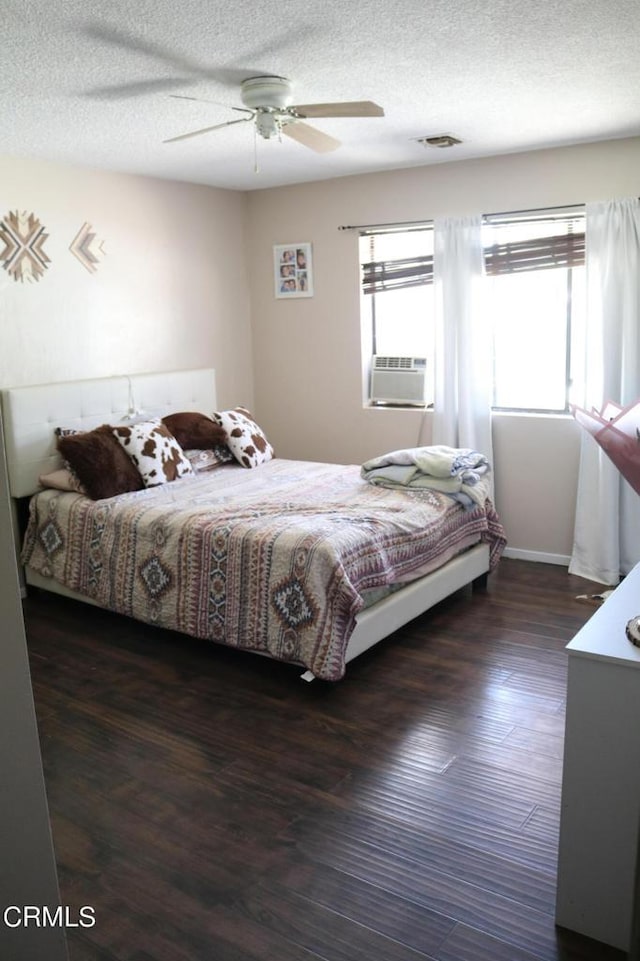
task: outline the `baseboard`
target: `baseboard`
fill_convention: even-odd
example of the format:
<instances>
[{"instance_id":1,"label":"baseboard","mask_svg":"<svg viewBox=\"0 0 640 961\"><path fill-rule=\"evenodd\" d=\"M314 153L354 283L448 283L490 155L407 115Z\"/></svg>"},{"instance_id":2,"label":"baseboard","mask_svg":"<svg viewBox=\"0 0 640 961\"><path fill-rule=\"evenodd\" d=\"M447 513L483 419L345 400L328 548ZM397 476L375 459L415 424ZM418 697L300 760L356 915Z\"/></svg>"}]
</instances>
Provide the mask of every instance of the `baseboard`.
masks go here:
<instances>
[{"instance_id":1,"label":"baseboard","mask_svg":"<svg viewBox=\"0 0 640 961\"><path fill-rule=\"evenodd\" d=\"M568 567L570 562L570 556L522 549L509 547L506 547L503 553L504 558L519 559L534 562L546 563Z\"/></svg>"}]
</instances>

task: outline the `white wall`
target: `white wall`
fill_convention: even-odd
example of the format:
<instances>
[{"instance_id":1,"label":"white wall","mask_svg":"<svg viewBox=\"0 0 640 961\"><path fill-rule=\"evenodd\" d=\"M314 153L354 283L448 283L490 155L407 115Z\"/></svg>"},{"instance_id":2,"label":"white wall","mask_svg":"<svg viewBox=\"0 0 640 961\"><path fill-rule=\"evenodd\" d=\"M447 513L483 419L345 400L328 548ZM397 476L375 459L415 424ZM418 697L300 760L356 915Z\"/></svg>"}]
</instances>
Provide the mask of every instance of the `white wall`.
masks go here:
<instances>
[{"instance_id":1,"label":"white wall","mask_svg":"<svg viewBox=\"0 0 640 961\"><path fill-rule=\"evenodd\" d=\"M422 426L421 442L430 441L430 419L417 412L363 409L361 394L361 350L358 278L358 233L338 230L339 225L381 223L433 218L444 215L537 208L636 195L640 194L640 138L469 161L453 162L250 193L248 200L248 250L250 259L256 410L280 456L356 463L389 449L415 444ZM542 418L524 415L496 417L494 432L496 499L513 550L531 552L542 559L562 560L571 552L580 431L570 417ZM276 300L273 292L272 245L299 241L313 243L315 294L311 299Z\"/></svg>"},{"instance_id":2,"label":"white wall","mask_svg":"<svg viewBox=\"0 0 640 961\"><path fill-rule=\"evenodd\" d=\"M6 271L0 270L0 387L176 368L215 366L221 404L252 403L251 339L245 249L245 197L242 193L0 156L0 219L13 209L36 214L49 236L43 248L52 262L38 283L16 283ZM105 255L94 274L88 272L70 252L68 246L86 221L104 242Z\"/></svg>"}]
</instances>

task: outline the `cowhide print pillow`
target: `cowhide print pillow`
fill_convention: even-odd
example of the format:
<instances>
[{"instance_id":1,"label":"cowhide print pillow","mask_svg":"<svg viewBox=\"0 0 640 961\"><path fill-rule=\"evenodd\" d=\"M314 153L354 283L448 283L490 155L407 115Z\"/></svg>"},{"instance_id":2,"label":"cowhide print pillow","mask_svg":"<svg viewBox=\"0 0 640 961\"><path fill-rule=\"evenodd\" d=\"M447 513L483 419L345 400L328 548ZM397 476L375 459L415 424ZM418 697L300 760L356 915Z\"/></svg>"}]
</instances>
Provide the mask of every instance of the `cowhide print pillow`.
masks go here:
<instances>
[{"instance_id":1,"label":"cowhide print pillow","mask_svg":"<svg viewBox=\"0 0 640 961\"><path fill-rule=\"evenodd\" d=\"M163 423L159 419L140 422L112 428L114 435L139 472L145 487L157 486L187 476L192 476L194 472L189 461L177 441Z\"/></svg>"},{"instance_id":2,"label":"cowhide print pillow","mask_svg":"<svg viewBox=\"0 0 640 961\"><path fill-rule=\"evenodd\" d=\"M240 407L234 409L213 413L213 419L225 429L227 436L227 445L238 462L244 467L253 468L270 460L274 457L274 451L266 436L247 409Z\"/></svg>"}]
</instances>

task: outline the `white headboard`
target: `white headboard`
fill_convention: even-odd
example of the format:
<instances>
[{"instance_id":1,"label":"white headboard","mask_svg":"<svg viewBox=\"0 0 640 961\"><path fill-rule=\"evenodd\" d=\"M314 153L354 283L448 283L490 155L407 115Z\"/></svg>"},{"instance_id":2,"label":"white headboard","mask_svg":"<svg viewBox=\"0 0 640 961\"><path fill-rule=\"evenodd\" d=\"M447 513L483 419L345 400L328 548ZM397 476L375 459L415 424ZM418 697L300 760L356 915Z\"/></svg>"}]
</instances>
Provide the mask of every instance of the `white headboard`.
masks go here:
<instances>
[{"instance_id":1,"label":"white headboard","mask_svg":"<svg viewBox=\"0 0 640 961\"><path fill-rule=\"evenodd\" d=\"M38 476L60 467L60 458L57 452L54 430L57 426L88 430L105 423L118 424L137 411L147 416L163 416L169 413L188 410L211 414L217 407L214 368L196 369L131 375L2 389L1 398L10 493L13 498L28 496L38 489Z\"/></svg>"}]
</instances>

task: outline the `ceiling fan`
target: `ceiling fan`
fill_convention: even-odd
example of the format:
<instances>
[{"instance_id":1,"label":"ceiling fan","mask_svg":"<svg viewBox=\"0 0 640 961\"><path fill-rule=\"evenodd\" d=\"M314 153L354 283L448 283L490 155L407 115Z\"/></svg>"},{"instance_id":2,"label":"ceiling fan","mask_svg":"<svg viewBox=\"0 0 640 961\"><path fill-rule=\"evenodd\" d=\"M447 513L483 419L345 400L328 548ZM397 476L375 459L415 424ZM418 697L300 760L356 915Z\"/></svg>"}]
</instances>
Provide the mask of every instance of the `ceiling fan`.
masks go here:
<instances>
[{"instance_id":1,"label":"ceiling fan","mask_svg":"<svg viewBox=\"0 0 640 961\"><path fill-rule=\"evenodd\" d=\"M340 146L340 141L302 121L308 118L344 117L371 117L384 116L383 108L370 101L364 101L306 104L292 104L293 95L291 82L285 78L277 76L258 76L245 79L241 84L241 99L244 106L230 108L248 115L235 120L231 120L174 137L163 142L170 143L186 139L236 124L253 121L258 135L267 140L282 134L319 153L329 152ZM179 99L197 100L198 98L173 95Z\"/></svg>"}]
</instances>

